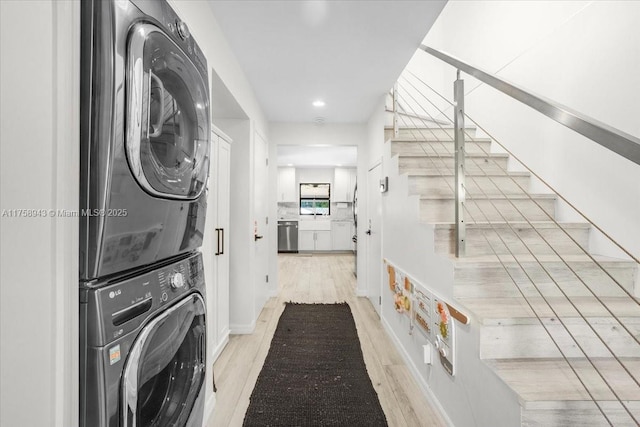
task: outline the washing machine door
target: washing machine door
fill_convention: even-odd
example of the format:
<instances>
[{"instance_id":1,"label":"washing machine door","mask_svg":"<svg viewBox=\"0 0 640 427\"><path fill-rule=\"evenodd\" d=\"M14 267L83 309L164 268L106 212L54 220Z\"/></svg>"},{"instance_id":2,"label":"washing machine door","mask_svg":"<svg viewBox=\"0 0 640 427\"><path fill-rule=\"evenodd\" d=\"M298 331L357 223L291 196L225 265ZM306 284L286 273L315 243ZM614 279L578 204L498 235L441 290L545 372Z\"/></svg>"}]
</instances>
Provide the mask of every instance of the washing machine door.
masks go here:
<instances>
[{"instance_id":1,"label":"washing machine door","mask_svg":"<svg viewBox=\"0 0 640 427\"><path fill-rule=\"evenodd\" d=\"M155 318L141 330L128 355L122 378L122 427L135 427L201 426L204 407L204 392L206 341L205 324L205 307L202 297L198 294L191 294Z\"/></svg>"},{"instance_id":2,"label":"washing machine door","mask_svg":"<svg viewBox=\"0 0 640 427\"><path fill-rule=\"evenodd\" d=\"M210 135L208 93L206 80L183 50L161 29L149 23L139 23L132 28L128 42L126 91L127 95L126 136L125 142L128 162L136 181L149 193L159 197L181 199L194 199L200 196L205 187L208 176Z\"/></svg>"}]
</instances>

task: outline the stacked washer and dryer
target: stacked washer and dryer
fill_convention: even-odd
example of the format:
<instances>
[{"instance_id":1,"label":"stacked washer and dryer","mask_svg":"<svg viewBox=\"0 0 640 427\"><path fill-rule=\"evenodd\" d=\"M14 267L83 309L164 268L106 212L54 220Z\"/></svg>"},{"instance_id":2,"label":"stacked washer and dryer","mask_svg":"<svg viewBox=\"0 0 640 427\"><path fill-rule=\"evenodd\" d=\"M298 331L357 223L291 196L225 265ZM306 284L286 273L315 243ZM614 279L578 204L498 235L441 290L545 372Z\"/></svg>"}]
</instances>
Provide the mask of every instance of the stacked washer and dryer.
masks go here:
<instances>
[{"instance_id":1,"label":"stacked washer and dryer","mask_svg":"<svg viewBox=\"0 0 640 427\"><path fill-rule=\"evenodd\" d=\"M201 426L203 417L206 364L206 311L202 256L197 249L202 245L205 220L210 138L209 95L206 59L185 24L165 1L133 0L87 0L82 3L81 160L80 290L80 423L81 427L170 426Z\"/></svg>"}]
</instances>

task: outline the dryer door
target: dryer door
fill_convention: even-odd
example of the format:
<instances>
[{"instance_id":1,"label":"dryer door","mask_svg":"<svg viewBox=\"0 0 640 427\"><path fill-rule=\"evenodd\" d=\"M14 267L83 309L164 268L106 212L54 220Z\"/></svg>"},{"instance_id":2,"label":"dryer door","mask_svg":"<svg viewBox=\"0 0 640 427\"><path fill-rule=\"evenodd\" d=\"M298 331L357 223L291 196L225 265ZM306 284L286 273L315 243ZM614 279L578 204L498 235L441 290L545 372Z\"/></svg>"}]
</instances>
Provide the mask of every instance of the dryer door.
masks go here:
<instances>
[{"instance_id":1,"label":"dryer door","mask_svg":"<svg viewBox=\"0 0 640 427\"><path fill-rule=\"evenodd\" d=\"M190 426L201 425L203 415L206 343L205 338L205 307L202 297L198 294L192 294L165 311L145 326L131 348L124 369L122 380L122 427L139 427Z\"/></svg>"},{"instance_id":2,"label":"dryer door","mask_svg":"<svg viewBox=\"0 0 640 427\"><path fill-rule=\"evenodd\" d=\"M127 104L126 148L128 161L136 180L148 193L160 197L182 199L196 199L204 189L208 177L210 136L208 90L207 83L190 59L175 42L156 26L146 23L140 23L131 29L128 46L126 90Z\"/></svg>"}]
</instances>

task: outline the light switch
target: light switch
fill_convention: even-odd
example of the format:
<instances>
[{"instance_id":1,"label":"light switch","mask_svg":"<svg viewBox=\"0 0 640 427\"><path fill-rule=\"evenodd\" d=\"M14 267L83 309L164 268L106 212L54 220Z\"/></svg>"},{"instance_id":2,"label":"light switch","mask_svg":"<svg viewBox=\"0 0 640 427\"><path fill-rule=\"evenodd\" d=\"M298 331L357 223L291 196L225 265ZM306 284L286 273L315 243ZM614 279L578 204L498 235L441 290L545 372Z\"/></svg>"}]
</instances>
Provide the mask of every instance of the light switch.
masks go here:
<instances>
[{"instance_id":1,"label":"light switch","mask_svg":"<svg viewBox=\"0 0 640 427\"><path fill-rule=\"evenodd\" d=\"M432 364L432 351L433 347L431 343L427 343L429 344L423 345L423 360L425 364L430 365Z\"/></svg>"}]
</instances>

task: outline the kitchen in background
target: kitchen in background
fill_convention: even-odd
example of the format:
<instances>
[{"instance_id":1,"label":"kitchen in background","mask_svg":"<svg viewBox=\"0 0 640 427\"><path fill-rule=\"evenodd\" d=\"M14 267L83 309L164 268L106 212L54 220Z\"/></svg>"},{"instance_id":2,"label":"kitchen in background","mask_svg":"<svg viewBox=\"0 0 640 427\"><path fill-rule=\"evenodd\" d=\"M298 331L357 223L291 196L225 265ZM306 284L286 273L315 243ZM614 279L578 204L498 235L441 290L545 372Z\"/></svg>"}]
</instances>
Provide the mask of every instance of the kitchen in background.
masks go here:
<instances>
[{"instance_id":1,"label":"kitchen in background","mask_svg":"<svg viewBox=\"0 0 640 427\"><path fill-rule=\"evenodd\" d=\"M278 217L278 252L355 252L355 245L354 241L355 229L353 210L354 206L354 192L356 184L357 146L304 146L278 145L278 154L277 211ZM315 215L309 213L309 209L300 209L302 184L318 184L323 189L329 186L329 209L317 209ZM318 198L327 197L319 193ZM303 190L302 198L306 198ZM298 243L292 247L292 242Z\"/></svg>"}]
</instances>

